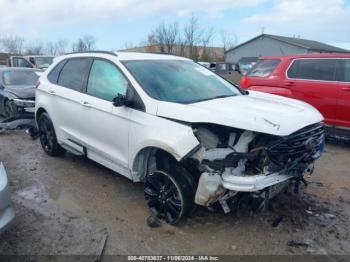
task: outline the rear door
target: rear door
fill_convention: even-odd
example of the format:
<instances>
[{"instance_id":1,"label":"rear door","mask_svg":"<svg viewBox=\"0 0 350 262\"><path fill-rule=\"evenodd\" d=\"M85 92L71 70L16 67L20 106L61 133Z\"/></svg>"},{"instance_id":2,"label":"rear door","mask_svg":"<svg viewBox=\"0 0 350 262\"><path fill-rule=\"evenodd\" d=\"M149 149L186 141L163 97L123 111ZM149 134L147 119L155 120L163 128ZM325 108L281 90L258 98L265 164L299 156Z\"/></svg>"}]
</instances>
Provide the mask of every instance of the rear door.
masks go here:
<instances>
[{"instance_id":1,"label":"rear door","mask_svg":"<svg viewBox=\"0 0 350 262\"><path fill-rule=\"evenodd\" d=\"M289 68L286 73L286 80L285 84L292 92L294 98L304 101L312 105L320 111L328 124L335 124L336 122L337 101L339 89L339 86L335 78L337 64L339 63L339 59L315 59L304 58L300 59L295 59Z\"/></svg>"},{"instance_id":2,"label":"rear door","mask_svg":"<svg viewBox=\"0 0 350 262\"><path fill-rule=\"evenodd\" d=\"M339 87L338 100L338 105L336 115L336 121L338 126L349 127L350 129L350 59L343 59L338 61L340 61L339 69L337 75Z\"/></svg>"},{"instance_id":3,"label":"rear door","mask_svg":"<svg viewBox=\"0 0 350 262\"><path fill-rule=\"evenodd\" d=\"M89 71L91 66L92 60L91 58L72 58L67 60L60 72L57 79L57 84L52 86L48 92L53 97L51 107L53 108L50 115L55 125L55 130L57 130L60 142L64 143L67 146L76 150L81 153L83 152L83 148L81 145L81 130L82 122L86 120L81 114L81 97L86 85Z\"/></svg>"}]
</instances>

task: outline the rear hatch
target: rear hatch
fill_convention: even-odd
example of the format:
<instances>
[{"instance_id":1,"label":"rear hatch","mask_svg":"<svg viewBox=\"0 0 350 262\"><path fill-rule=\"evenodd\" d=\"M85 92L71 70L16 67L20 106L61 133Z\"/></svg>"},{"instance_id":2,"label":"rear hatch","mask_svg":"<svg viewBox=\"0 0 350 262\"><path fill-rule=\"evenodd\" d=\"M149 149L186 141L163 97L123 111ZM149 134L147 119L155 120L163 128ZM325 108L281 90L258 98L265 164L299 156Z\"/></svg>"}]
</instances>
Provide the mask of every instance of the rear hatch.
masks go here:
<instances>
[{"instance_id":1,"label":"rear hatch","mask_svg":"<svg viewBox=\"0 0 350 262\"><path fill-rule=\"evenodd\" d=\"M240 85L242 88L246 89L249 87L253 85L263 85L264 83L276 68L278 64L282 61L279 59L260 59L245 76L241 78Z\"/></svg>"}]
</instances>

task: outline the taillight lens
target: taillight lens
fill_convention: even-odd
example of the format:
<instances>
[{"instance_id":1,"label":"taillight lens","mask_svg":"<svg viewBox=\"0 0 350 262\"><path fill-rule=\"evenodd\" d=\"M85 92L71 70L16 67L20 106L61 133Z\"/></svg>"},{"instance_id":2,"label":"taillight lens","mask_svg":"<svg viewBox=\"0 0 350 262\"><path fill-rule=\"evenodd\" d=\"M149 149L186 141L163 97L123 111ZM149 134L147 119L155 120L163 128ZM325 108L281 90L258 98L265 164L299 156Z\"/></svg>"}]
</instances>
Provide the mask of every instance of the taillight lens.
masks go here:
<instances>
[{"instance_id":1,"label":"taillight lens","mask_svg":"<svg viewBox=\"0 0 350 262\"><path fill-rule=\"evenodd\" d=\"M36 85L35 86L36 90L39 86L40 84L40 81L37 81Z\"/></svg>"},{"instance_id":2,"label":"taillight lens","mask_svg":"<svg viewBox=\"0 0 350 262\"><path fill-rule=\"evenodd\" d=\"M249 87L248 78L249 77L243 76L240 81L240 87L245 88L243 89L247 89Z\"/></svg>"}]
</instances>

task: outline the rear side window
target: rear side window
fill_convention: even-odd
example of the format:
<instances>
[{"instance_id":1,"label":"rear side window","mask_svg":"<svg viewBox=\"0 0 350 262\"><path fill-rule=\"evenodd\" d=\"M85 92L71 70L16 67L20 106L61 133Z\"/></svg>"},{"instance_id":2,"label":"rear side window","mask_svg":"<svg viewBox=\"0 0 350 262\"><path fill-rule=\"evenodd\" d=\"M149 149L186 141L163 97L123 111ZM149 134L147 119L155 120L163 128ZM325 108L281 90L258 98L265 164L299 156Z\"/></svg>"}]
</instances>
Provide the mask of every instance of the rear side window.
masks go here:
<instances>
[{"instance_id":1,"label":"rear side window","mask_svg":"<svg viewBox=\"0 0 350 262\"><path fill-rule=\"evenodd\" d=\"M269 76L280 62L280 60L278 59L266 59L262 60L259 60L253 67L250 72L248 72L247 76L258 77L265 77Z\"/></svg>"},{"instance_id":2,"label":"rear side window","mask_svg":"<svg viewBox=\"0 0 350 262\"><path fill-rule=\"evenodd\" d=\"M56 84L57 84L58 78L61 71L63 67L67 61L68 60L63 60L65 61L62 61L53 68L55 69L51 70L51 71L48 75L48 79L51 83Z\"/></svg>"},{"instance_id":3,"label":"rear side window","mask_svg":"<svg viewBox=\"0 0 350 262\"><path fill-rule=\"evenodd\" d=\"M13 60L13 65L11 66L16 67L20 67L33 68L33 64L32 66L28 61L23 58L19 57L15 57L11 60Z\"/></svg>"},{"instance_id":4,"label":"rear side window","mask_svg":"<svg viewBox=\"0 0 350 262\"><path fill-rule=\"evenodd\" d=\"M287 74L288 78L303 79L318 80L331 81L335 81L335 71L337 63L337 59L301 59L299 60L295 60L291 66L288 70Z\"/></svg>"},{"instance_id":5,"label":"rear side window","mask_svg":"<svg viewBox=\"0 0 350 262\"><path fill-rule=\"evenodd\" d=\"M69 59L59 74L58 85L62 86L78 91L82 92L85 88L89 71L91 64L92 59L88 58L76 58L72 59Z\"/></svg>"}]
</instances>

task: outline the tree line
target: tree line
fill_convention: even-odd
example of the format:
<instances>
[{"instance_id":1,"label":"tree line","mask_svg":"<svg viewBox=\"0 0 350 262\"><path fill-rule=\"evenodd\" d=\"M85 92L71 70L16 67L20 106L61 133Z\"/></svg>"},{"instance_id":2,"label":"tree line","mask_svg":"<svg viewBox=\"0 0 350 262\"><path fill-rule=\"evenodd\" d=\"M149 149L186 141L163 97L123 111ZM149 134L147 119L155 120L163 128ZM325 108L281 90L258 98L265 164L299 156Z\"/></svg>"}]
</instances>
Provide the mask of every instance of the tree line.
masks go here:
<instances>
[{"instance_id":1,"label":"tree line","mask_svg":"<svg viewBox=\"0 0 350 262\"><path fill-rule=\"evenodd\" d=\"M0 51L12 54L20 55L24 55L28 54L33 55L50 55L55 56L64 54L70 52L77 52L90 51L95 49L96 45L96 37L89 35L85 35L79 38L74 42L70 46L68 41L64 39L60 39L56 41L49 41L45 43L41 41L27 42L23 37L15 35L16 36L12 36L0 37Z\"/></svg>"},{"instance_id":2,"label":"tree line","mask_svg":"<svg viewBox=\"0 0 350 262\"><path fill-rule=\"evenodd\" d=\"M212 61L216 59L215 49L210 48L215 44L222 48L221 53L231 48L237 44L237 38L235 34L230 34L224 30L217 31L212 27L207 27L200 24L198 17L192 14L186 23L181 27L178 22L168 23L161 23L151 30L147 35L146 40L142 41L139 46L149 46L149 51L173 54L188 57L197 61ZM35 55L43 55L41 54L56 56L71 52L79 52L96 50L96 38L91 35L84 35L71 44L66 39L61 39L54 41L49 41L45 43L41 41L29 42L21 36L14 36L0 37L0 52L22 55L28 54ZM132 48L137 47L130 43L125 43L124 48Z\"/></svg>"},{"instance_id":3,"label":"tree line","mask_svg":"<svg viewBox=\"0 0 350 262\"><path fill-rule=\"evenodd\" d=\"M150 47L156 46L158 52L164 53L175 54L188 57L195 60L207 61L211 61L215 60L212 47L216 44L225 51L233 47L237 44L237 39L236 35L227 33L229 32L221 29L218 33L213 26L208 28L200 24L198 17L192 14L192 15L184 26L180 27L178 22L168 23L162 23L158 25L147 35L147 39L143 44ZM125 47L132 48L132 44L128 43Z\"/></svg>"}]
</instances>

